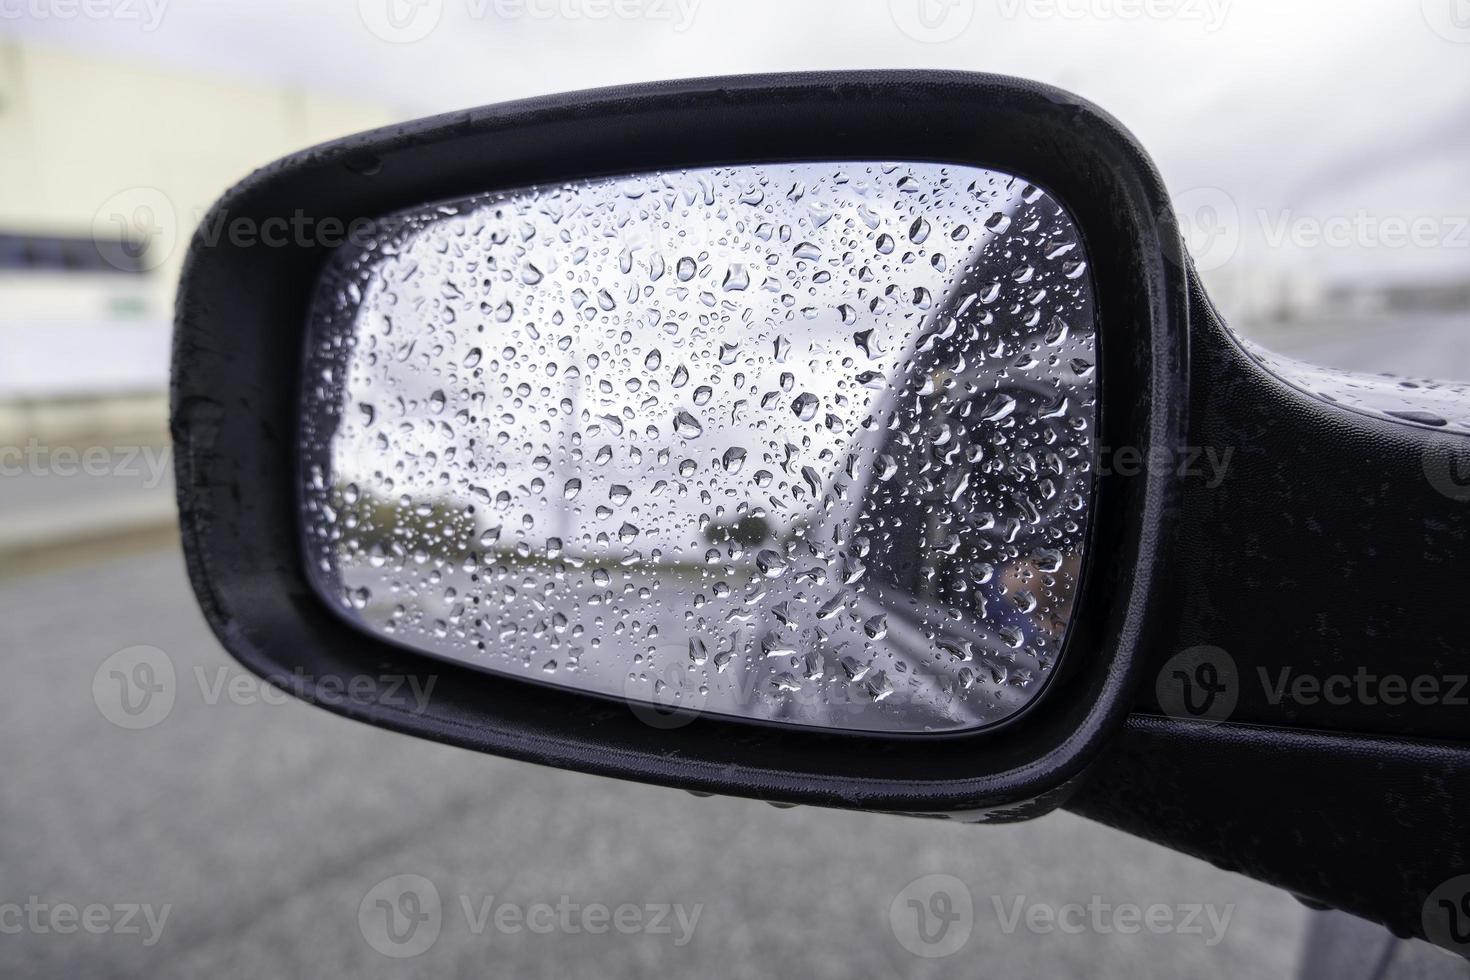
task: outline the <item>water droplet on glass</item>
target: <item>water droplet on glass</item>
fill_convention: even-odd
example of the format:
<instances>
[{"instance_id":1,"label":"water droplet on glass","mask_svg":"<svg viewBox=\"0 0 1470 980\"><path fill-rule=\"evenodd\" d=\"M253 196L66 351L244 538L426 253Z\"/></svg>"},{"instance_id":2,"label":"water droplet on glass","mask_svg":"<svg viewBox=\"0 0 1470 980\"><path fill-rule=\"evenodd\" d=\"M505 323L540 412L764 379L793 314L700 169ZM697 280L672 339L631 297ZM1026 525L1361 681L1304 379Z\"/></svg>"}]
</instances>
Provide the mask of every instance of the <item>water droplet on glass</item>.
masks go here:
<instances>
[{"instance_id":1,"label":"water droplet on glass","mask_svg":"<svg viewBox=\"0 0 1470 980\"><path fill-rule=\"evenodd\" d=\"M768 578L778 578L785 574L789 566L785 558L779 553L773 550L767 549L759 552L756 557L756 565L760 572Z\"/></svg>"},{"instance_id":2,"label":"water droplet on glass","mask_svg":"<svg viewBox=\"0 0 1470 980\"><path fill-rule=\"evenodd\" d=\"M809 392L802 392L792 403L792 410L802 422L810 421L815 417L820 403L816 395Z\"/></svg>"},{"instance_id":3,"label":"water droplet on glass","mask_svg":"<svg viewBox=\"0 0 1470 980\"><path fill-rule=\"evenodd\" d=\"M686 411L680 411L675 415L674 426L676 433L686 439L693 439L703 434L703 427L697 419Z\"/></svg>"}]
</instances>

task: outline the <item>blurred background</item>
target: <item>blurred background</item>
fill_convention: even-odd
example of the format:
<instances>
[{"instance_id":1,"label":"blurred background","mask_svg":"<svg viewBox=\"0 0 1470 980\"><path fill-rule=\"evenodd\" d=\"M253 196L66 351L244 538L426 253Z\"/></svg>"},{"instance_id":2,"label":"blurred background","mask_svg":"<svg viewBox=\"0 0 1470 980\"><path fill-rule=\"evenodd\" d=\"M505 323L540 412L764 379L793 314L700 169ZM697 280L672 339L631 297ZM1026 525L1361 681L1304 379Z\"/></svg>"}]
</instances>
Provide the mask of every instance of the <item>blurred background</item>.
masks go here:
<instances>
[{"instance_id":1,"label":"blurred background","mask_svg":"<svg viewBox=\"0 0 1470 980\"><path fill-rule=\"evenodd\" d=\"M714 74L854 67L958 68L1022 75L1071 89L1107 109L1136 134L1161 169L1210 292L1237 330L1280 352L1339 368L1470 379L1470 7L1462 0L1271 3L1267 0L404 0L0 0L0 653L5 661L0 819L0 968L7 974L101 975L486 973L563 977L706 971L719 975L938 976L952 972L1073 976L1291 975L1312 914L1286 895L1064 814L1013 828L975 828L867 815L784 810L542 770L380 733L257 689L218 647L193 606L176 546L165 397L172 297L186 241L212 199L256 167L314 142L431 113L583 87ZM462 898L703 903L702 925L686 947L656 936L480 934L450 915L432 950L402 963L378 954L359 929L358 906L376 882L398 872L425 875L456 909ZM1223 936L1005 931L990 903L1030 902L1209 903L1234 910ZM976 897L976 933L958 959L912 957L887 928L889 903L914 878L940 871L959 876ZM139 646L160 649L174 672L171 709L150 725L127 729L107 719L93 685L110 655ZM155 944L123 931L9 929L5 902L170 906Z\"/></svg>"}]
</instances>

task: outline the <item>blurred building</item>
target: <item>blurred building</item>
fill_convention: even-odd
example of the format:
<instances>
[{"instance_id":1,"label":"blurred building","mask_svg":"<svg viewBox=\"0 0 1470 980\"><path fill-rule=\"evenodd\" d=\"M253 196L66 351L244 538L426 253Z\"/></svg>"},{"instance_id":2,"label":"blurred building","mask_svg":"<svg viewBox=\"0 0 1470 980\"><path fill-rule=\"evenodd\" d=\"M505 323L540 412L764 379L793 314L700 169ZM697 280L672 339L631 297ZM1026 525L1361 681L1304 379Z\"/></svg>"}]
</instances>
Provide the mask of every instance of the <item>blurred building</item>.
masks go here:
<instances>
[{"instance_id":1,"label":"blurred building","mask_svg":"<svg viewBox=\"0 0 1470 980\"><path fill-rule=\"evenodd\" d=\"M1470 311L1470 275L1453 270L1418 270L1378 276L1327 274L1298 268L1277 271L1243 264L1202 273L1210 296L1234 326L1249 333L1258 329L1335 320L1381 320L1391 323L1395 317L1464 314Z\"/></svg>"},{"instance_id":2,"label":"blurred building","mask_svg":"<svg viewBox=\"0 0 1470 980\"><path fill-rule=\"evenodd\" d=\"M222 191L260 165L302 146L391 122L393 112L289 88L238 83L0 38L0 349L0 442L12 442L16 429L33 434L58 412L81 425L76 413L103 421L140 396L162 405L174 284L189 236L207 207Z\"/></svg>"},{"instance_id":3,"label":"blurred building","mask_svg":"<svg viewBox=\"0 0 1470 980\"><path fill-rule=\"evenodd\" d=\"M1426 277L1413 281L1360 281L1336 284L1324 295L1324 305L1333 312L1351 316L1404 315L1423 315L1459 313L1470 310L1470 276L1443 275L1434 278Z\"/></svg>"}]
</instances>

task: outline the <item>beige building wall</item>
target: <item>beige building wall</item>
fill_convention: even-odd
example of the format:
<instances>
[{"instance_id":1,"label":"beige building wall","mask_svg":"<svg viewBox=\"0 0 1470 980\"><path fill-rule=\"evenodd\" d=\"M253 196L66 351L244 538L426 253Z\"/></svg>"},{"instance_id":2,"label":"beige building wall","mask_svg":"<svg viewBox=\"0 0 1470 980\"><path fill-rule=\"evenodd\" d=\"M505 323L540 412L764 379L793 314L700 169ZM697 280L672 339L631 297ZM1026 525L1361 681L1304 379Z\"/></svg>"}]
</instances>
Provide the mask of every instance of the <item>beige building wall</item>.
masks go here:
<instances>
[{"instance_id":1,"label":"beige building wall","mask_svg":"<svg viewBox=\"0 0 1470 980\"><path fill-rule=\"evenodd\" d=\"M385 108L316 95L299 90L200 77L151 65L116 62L10 39L0 39L0 231L90 237L97 221L106 227L114 212L128 221L142 204L163 223L148 263L157 266L146 276L0 273L0 324L20 320L116 317L168 318L179 265L190 233L209 204L226 188L258 166L312 143L393 122L397 115Z\"/></svg>"}]
</instances>

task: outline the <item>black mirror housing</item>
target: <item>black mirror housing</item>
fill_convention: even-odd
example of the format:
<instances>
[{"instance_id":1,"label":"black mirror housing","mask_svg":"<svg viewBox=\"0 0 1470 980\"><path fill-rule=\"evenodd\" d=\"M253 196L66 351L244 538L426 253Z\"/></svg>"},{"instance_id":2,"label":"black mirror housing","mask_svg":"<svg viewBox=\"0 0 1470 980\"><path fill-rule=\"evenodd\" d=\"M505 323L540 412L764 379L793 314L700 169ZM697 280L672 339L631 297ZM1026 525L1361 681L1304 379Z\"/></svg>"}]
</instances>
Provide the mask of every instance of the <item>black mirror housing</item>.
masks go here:
<instances>
[{"instance_id":1,"label":"black mirror housing","mask_svg":"<svg viewBox=\"0 0 1470 980\"><path fill-rule=\"evenodd\" d=\"M191 580L206 618L227 649L248 668L300 696L359 720L435 740L539 763L709 792L799 803L992 819L1031 817L1061 804L1147 684L1141 648L1160 618L1159 580L1181 491L1175 456L1184 442L1188 343L1186 269L1172 212L1160 179L1138 144L1107 115L1076 96L1032 83L993 76L927 72L856 72L727 78L630 87L538 99L421 120L311 148L260 170L219 200L192 243L178 297L172 392L172 424L183 535ZM1003 730L921 738L763 728L711 717L662 716L448 664L354 631L323 605L304 575L296 487L300 376L308 307L326 258L355 229L402 208L484 191L597 176L740 163L887 159L974 165L1011 172L1052 193L1074 215L1093 261L1099 304L1100 443L1134 447L1154 463L1140 477L1097 477L1092 541L1068 656L1054 693ZM385 696L386 684L409 676L434 686L422 711Z\"/></svg>"}]
</instances>

